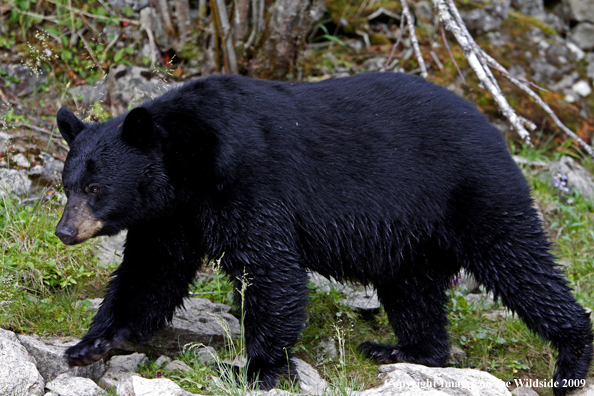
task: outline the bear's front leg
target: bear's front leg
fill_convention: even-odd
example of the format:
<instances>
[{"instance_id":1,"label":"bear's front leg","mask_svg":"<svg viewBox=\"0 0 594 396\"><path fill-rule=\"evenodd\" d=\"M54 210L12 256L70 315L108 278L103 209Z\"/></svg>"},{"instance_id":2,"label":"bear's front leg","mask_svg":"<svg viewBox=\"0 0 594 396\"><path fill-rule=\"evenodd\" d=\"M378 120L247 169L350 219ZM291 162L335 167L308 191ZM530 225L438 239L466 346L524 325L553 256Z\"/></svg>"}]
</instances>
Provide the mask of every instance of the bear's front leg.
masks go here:
<instances>
[{"instance_id":1,"label":"bear's front leg","mask_svg":"<svg viewBox=\"0 0 594 396\"><path fill-rule=\"evenodd\" d=\"M164 221L160 222L156 221L129 229L122 264L113 274L106 291L105 298L92 322L90 329L80 342L67 350L65 356L70 366L84 366L92 363L124 341L134 341L139 342L147 339L171 320L175 309L181 305L188 293L189 285L194 278L201 263L201 258L196 245L198 236L193 233L191 228L178 224L173 225Z\"/></svg>"},{"instance_id":2,"label":"bear's front leg","mask_svg":"<svg viewBox=\"0 0 594 396\"><path fill-rule=\"evenodd\" d=\"M279 374L288 367L291 355L290 350L296 343L305 324L305 307L307 300L307 273L299 264L297 256L284 249L273 249L268 245L265 253L260 252L257 257L251 257L253 253L242 252L234 254L226 253L223 259L223 267L236 281L236 305L243 308L245 336L246 340L248 364L248 380L252 383L258 383L261 389L270 390L276 385Z\"/></svg>"}]
</instances>

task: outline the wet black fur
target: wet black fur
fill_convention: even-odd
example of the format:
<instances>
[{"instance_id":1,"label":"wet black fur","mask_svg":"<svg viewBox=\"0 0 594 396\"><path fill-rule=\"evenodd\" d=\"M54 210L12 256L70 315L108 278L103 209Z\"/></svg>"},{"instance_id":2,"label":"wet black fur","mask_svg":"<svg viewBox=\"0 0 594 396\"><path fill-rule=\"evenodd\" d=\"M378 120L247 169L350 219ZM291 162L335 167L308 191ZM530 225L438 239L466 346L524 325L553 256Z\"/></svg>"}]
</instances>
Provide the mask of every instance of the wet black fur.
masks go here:
<instances>
[{"instance_id":1,"label":"wet black fur","mask_svg":"<svg viewBox=\"0 0 594 396\"><path fill-rule=\"evenodd\" d=\"M58 126L71 147L62 178L70 193L83 194L88 183L100 184L101 193L87 198L96 217L107 223L99 234L113 234L126 227L129 231L122 264L114 273L103 304L83 340L65 354L71 364L88 364L124 339L145 340L171 319L175 308L181 305L203 258L221 258L223 268L234 280L246 273L250 284L245 293L245 320L250 379L258 373L262 388L271 389L287 363L286 352L295 344L305 323L307 268L340 280L357 279L376 288L398 338L397 345L362 344L361 349L378 361L403 361L435 366L445 365L450 347L446 330L446 290L461 267L469 271L533 330L559 350L555 380L585 378L592 358L592 332L589 316L577 302L553 261L546 236L532 204L528 185L508 153L500 133L469 103L443 88L405 74L382 73L303 84L259 81L236 76L216 76L194 81L120 117L96 125L83 124L64 108L58 115Z\"/></svg>"}]
</instances>

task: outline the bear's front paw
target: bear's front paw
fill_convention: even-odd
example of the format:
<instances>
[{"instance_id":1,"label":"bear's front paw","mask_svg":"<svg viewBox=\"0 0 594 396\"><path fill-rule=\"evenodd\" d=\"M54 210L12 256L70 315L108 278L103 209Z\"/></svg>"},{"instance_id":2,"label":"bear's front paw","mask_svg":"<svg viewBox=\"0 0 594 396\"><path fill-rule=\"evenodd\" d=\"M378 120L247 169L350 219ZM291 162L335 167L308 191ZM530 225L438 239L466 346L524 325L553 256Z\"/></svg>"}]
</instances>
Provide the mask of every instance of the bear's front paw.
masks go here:
<instances>
[{"instance_id":1,"label":"bear's front paw","mask_svg":"<svg viewBox=\"0 0 594 396\"><path fill-rule=\"evenodd\" d=\"M124 341L123 337L115 336L114 338L108 339L100 337L98 338L83 340L77 344L67 349L64 356L67 362L70 367L77 366L85 366L91 364L100 359L108 352Z\"/></svg>"}]
</instances>

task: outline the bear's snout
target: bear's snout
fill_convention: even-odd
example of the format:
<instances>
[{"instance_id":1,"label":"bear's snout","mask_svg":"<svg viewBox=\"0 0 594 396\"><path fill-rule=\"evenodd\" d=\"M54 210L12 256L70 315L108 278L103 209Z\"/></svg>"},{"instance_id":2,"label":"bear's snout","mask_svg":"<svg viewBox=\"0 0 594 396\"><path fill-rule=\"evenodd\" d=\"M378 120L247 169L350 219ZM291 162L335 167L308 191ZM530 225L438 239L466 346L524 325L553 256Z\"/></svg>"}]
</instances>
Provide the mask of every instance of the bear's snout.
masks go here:
<instances>
[{"instance_id":1,"label":"bear's snout","mask_svg":"<svg viewBox=\"0 0 594 396\"><path fill-rule=\"evenodd\" d=\"M104 221L97 219L87 202L79 196L73 196L68 200L61 219L56 228L55 234L65 245L72 245L81 243L97 235L104 225Z\"/></svg>"},{"instance_id":2,"label":"bear's snout","mask_svg":"<svg viewBox=\"0 0 594 396\"><path fill-rule=\"evenodd\" d=\"M55 234L65 245L72 245L76 243L76 241L77 231L69 227L65 226L58 225L56 229Z\"/></svg>"}]
</instances>

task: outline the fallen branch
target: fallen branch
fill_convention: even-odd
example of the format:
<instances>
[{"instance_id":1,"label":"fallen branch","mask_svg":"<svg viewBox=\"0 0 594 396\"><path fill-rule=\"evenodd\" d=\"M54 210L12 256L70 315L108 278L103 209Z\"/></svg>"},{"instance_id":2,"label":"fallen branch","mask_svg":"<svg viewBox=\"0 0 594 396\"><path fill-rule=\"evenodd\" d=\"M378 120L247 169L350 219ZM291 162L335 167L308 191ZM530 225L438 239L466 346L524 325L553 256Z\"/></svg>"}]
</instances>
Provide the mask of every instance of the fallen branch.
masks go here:
<instances>
[{"instance_id":1,"label":"fallen branch","mask_svg":"<svg viewBox=\"0 0 594 396\"><path fill-rule=\"evenodd\" d=\"M482 51L475 42L463 23L455 5L452 0L432 0L437 10L440 21L455 37L463 51L464 55L480 81L493 97L502 113L509 121L521 137L530 145L530 135L525 126L533 130L535 125L522 117L518 116L506 99L486 63L481 61Z\"/></svg>"},{"instance_id":2,"label":"fallen branch","mask_svg":"<svg viewBox=\"0 0 594 396\"><path fill-rule=\"evenodd\" d=\"M406 18L411 41L419 66L421 70L421 76L426 79L428 75L425 63L421 53L417 38L415 33L414 20L410 11L407 0L401 0L403 8L403 14Z\"/></svg>"},{"instance_id":3,"label":"fallen branch","mask_svg":"<svg viewBox=\"0 0 594 396\"><path fill-rule=\"evenodd\" d=\"M528 81L523 81L513 75L480 47L476 43L468 31L457 8L452 0L432 0L437 10L440 21L444 27L453 33L479 80L494 98L503 114L510 122L514 128L525 141L530 144L529 132L524 128L524 124L531 130L535 130L535 125L530 121L516 114L505 98L499 86L490 69L491 67L497 70L512 83L530 96L551 117L553 121L564 133L577 142L589 155L594 156L594 147L588 144L575 133L565 126L546 102L535 92L529 87L532 86L540 90L546 90Z\"/></svg>"}]
</instances>

